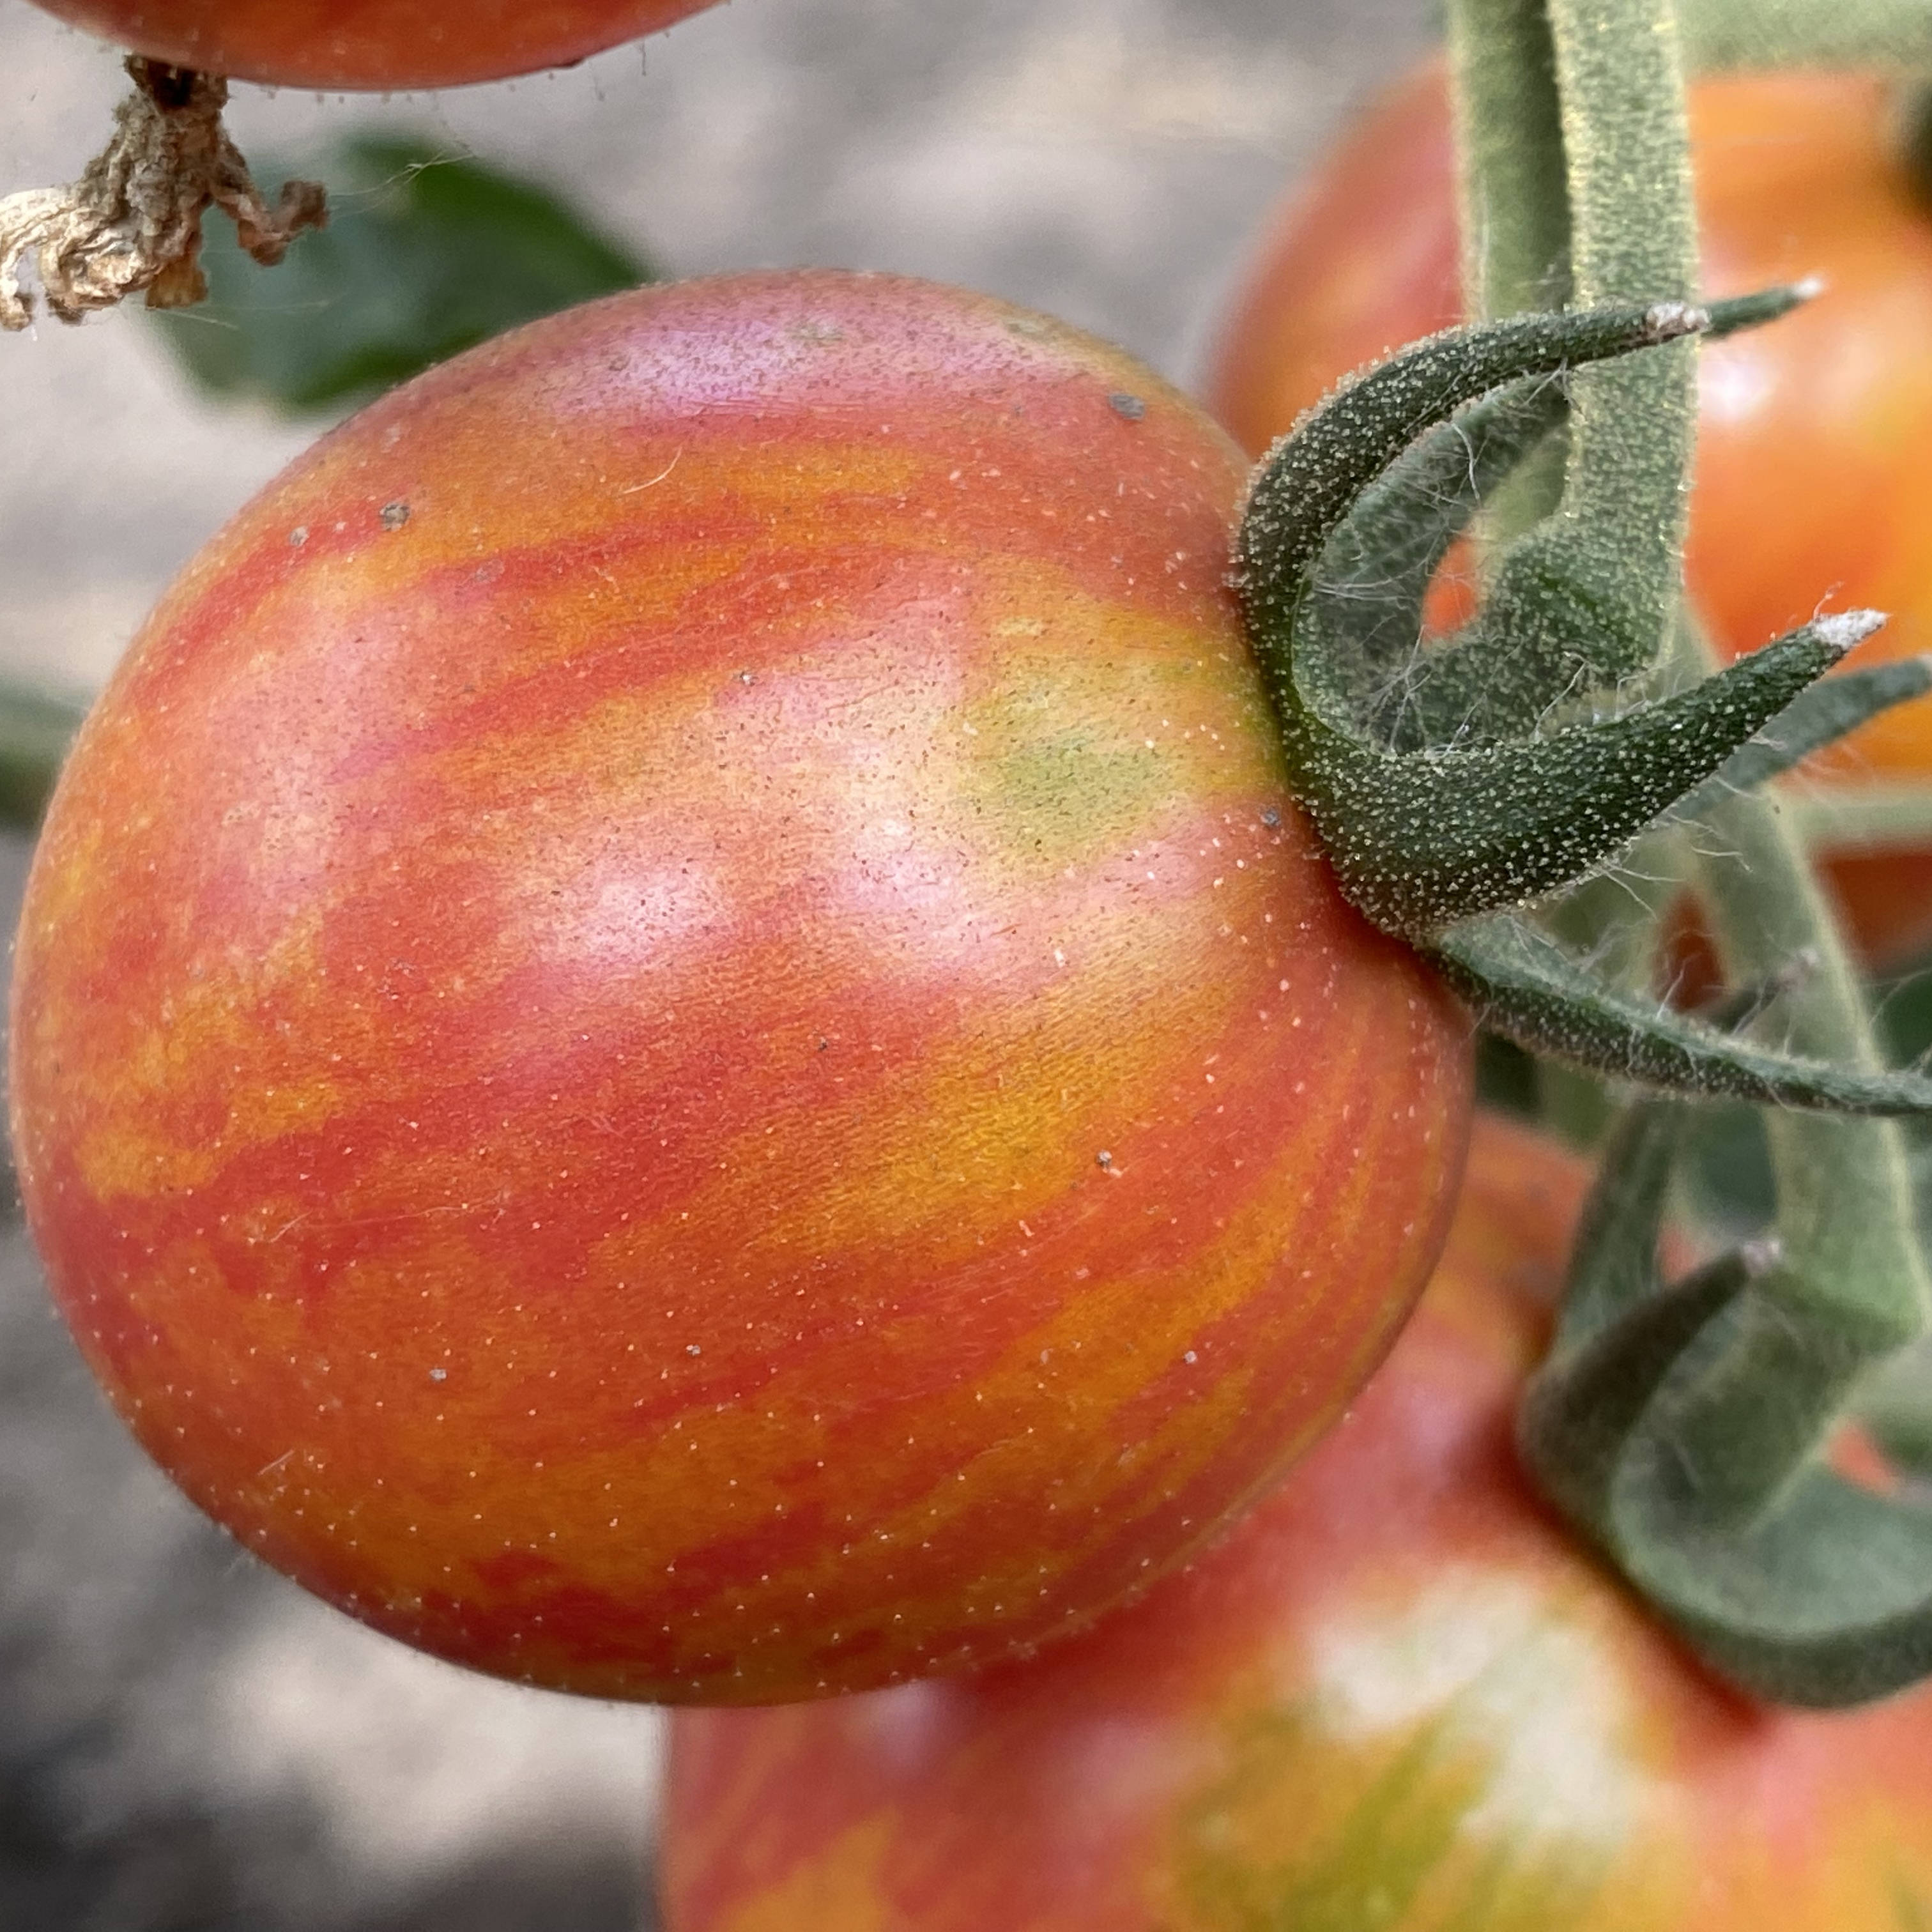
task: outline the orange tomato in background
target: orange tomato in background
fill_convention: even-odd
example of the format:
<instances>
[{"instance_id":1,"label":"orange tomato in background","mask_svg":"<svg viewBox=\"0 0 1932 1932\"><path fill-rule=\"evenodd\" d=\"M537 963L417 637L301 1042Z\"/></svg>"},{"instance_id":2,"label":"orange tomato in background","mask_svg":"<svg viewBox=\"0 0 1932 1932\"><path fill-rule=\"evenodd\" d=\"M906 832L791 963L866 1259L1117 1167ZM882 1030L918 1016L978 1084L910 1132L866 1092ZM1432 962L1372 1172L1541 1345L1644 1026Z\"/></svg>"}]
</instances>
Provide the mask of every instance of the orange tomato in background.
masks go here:
<instances>
[{"instance_id":1,"label":"orange tomato in background","mask_svg":"<svg viewBox=\"0 0 1932 1932\"><path fill-rule=\"evenodd\" d=\"M268 1561L382 1630L482 1670L608 1696L757 1702L866 1687L1006 1655L1081 1624L1202 1546L1330 1422L1390 1342L1438 1251L1458 1177L1471 1082L1468 1022L1419 961L1347 907L1287 794L1278 743L1226 575L1240 458L1204 414L1125 355L1041 317L935 284L826 272L729 278L620 296L506 335L396 392L316 445L216 537L163 600L83 730L52 800L29 881L14 980L11 1096L22 1195L61 1306L123 1417L191 1496Z\"/></svg>"},{"instance_id":2,"label":"orange tomato in background","mask_svg":"<svg viewBox=\"0 0 1932 1932\"><path fill-rule=\"evenodd\" d=\"M784 1712L682 1712L674 1719L661 1866L668 1932L1895 1932L1932 1916L1932 1689L1850 1714L1802 1714L1754 1706L1708 1678L1576 1545L1529 1491L1514 1454L1513 1414L1523 1376L1540 1355L1586 1174L1573 1156L1493 1117L1479 1117L1465 1191L1441 1267L1397 1348L1340 1426L1220 1546L1132 1608L1029 1664Z\"/></svg>"},{"instance_id":3,"label":"orange tomato in background","mask_svg":"<svg viewBox=\"0 0 1932 1932\"><path fill-rule=\"evenodd\" d=\"M1822 274L1825 293L1785 320L1706 347L1687 566L1692 593L1721 649L1734 656L1755 648L1826 606L1883 608L1892 621L1858 656L1863 663L1932 651L1932 214L1900 158L1898 104L1890 83L1870 75L1802 73L1714 76L1694 85L1690 113L1706 286L1714 297ZM1393 346L1459 320L1461 310L1449 106L1439 66L1412 75L1378 104L1278 218L1226 330L1208 389L1211 405L1245 446L1257 454L1343 374ZM1874 957L1893 959L1932 944L1932 851L1834 854L1831 873L1860 939ZM1932 698L1886 713L1808 769L1808 782L1840 789L1874 782L1932 783Z\"/></svg>"},{"instance_id":4,"label":"orange tomato in background","mask_svg":"<svg viewBox=\"0 0 1932 1932\"><path fill-rule=\"evenodd\" d=\"M262 83L322 89L385 90L451 87L560 67L664 28L714 3L712 0L467 0L460 6L443 0L34 0L46 10L98 37L164 62Z\"/></svg>"}]
</instances>

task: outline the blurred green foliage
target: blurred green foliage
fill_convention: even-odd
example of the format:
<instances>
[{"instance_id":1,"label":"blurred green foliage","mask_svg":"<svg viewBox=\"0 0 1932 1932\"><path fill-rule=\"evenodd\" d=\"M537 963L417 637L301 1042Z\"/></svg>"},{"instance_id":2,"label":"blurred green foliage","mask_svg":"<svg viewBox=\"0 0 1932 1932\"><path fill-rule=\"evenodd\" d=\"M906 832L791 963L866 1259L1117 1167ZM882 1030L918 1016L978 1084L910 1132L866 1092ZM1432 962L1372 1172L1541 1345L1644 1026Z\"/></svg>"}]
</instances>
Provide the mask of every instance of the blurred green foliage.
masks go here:
<instances>
[{"instance_id":1,"label":"blurred green foliage","mask_svg":"<svg viewBox=\"0 0 1932 1932\"><path fill-rule=\"evenodd\" d=\"M1524 1049L1499 1035L1479 1031L1476 1041L1476 1094L1480 1104L1532 1123L1539 1119L1542 1111L1537 1060Z\"/></svg>"},{"instance_id":2,"label":"blurred green foliage","mask_svg":"<svg viewBox=\"0 0 1932 1932\"><path fill-rule=\"evenodd\" d=\"M1686 1140L1682 1178L1690 1217L1714 1240L1730 1241L1762 1234L1768 1229L1776 1210L1774 1184L1762 1114L1748 1106L1722 1104L1694 1109ZM1879 1038L1888 1064L1922 1066L1932 1059L1932 960L1921 962L1876 982L1872 988ZM1927 1228L1932 1231L1932 1130L1914 1121L1906 1129L1919 1178L1920 1212Z\"/></svg>"},{"instance_id":3,"label":"blurred green foliage","mask_svg":"<svg viewBox=\"0 0 1932 1932\"><path fill-rule=\"evenodd\" d=\"M259 400L292 416L349 406L506 328L586 300L658 278L652 266L604 235L557 194L472 158L452 157L428 141L365 135L348 136L305 169L267 161L256 171L264 183L278 183L291 172L320 176L330 193L331 220L326 229L298 238L282 266L262 270L243 255L226 222L211 218L204 254L211 299L193 310L149 313L195 382L216 394Z\"/></svg>"},{"instance_id":4,"label":"blurred green foliage","mask_svg":"<svg viewBox=\"0 0 1932 1932\"><path fill-rule=\"evenodd\" d=\"M1699 1108L1691 1117L1685 1140L1681 1178L1690 1218L1712 1240L1721 1244L1762 1235L1768 1231L1776 1211L1776 1186L1762 1115L1747 1106L1726 1103Z\"/></svg>"},{"instance_id":5,"label":"blurred green foliage","mask_svg":"<svg viewBox=\"0 0 1932 1932\"><path fill-rule=\"evenodd\" d=\"M70 743L86 713L86 700L79 694L61 691L21 677L0 678L0 828L30 830L38 825Z\"/></svg>"}]
</instances>

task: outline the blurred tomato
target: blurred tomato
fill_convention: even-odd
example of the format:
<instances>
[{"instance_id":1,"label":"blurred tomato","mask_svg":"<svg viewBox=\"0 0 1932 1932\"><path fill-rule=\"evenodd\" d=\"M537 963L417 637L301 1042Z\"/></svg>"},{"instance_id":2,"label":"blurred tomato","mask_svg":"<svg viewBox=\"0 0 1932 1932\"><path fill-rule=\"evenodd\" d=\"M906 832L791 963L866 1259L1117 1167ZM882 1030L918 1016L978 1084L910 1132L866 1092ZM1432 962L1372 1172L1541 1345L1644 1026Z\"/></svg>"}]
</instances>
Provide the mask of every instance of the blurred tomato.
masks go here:
<instances>
[{"instance_id":1,"label":"blurred tomato","mask_svg":"<svg viewBox=\"0 0 1932 1932\"><path fill-rule=\"evenodd\" d=\"M1745 1703L1706 1676L1547 1516L1518 1473L1511 1426L1520 1379L1540 1352L1584 1177L1574 1160L1519 1130L1481 1118L1450 1244L1415 1318L1346 1423L1214 1552L1133 1607L1027 1665L792 1711L682 1713L675 1719L662 1862L670 1932L1889 1932L1932 1922L1932 1690L1847 1716L1778 1713Z\"/></svg>"},{"instance_id":2,"label":"blurred tomato","mask_svg":"<svg viewBox=\"0 0 1932 1932\"><path fill-rule=\"evenodd\" d=\"M468 0L459 7L444 0L35 0L36 4L89 32L161 62L261 83L325 89L381 90L450 87L562 66L667 26L713 3L713 0Z\"/></svg>"},{"instance_id":3,"label":"blurred tomato","mask_svg":"<svg viewBox=\"0 0 1932 1932\"><path fill-rule=\"evenodd\" d=\"M1864 663L1932 651L1932 216L1901 163L1889 84L1865 74L1785 74L1713 77L1695 86L1690 104L1706 286L1716 296L1822 274L1824 295L1779 324L1711 345L1703 354L1700 447L1687 565L1694 592L1721 647L1732 656L1756 647L1827 604L1886 609L1892 622L1859 656ZM1342 375L1390 347L1460 317L1449 109L1439 67L1412 75L1377 105L1277 219L1226 331L1210 384L1210 404L1248 449L1258 454ZM1893 957L1932 942L1932 851L1838 856L1832 872L1860 938L1874 956ZM1932 698L1882 716L1811 768L1819 782L1840 788L1879 782L1932 782Z\"/></svg>"}]
</instances>

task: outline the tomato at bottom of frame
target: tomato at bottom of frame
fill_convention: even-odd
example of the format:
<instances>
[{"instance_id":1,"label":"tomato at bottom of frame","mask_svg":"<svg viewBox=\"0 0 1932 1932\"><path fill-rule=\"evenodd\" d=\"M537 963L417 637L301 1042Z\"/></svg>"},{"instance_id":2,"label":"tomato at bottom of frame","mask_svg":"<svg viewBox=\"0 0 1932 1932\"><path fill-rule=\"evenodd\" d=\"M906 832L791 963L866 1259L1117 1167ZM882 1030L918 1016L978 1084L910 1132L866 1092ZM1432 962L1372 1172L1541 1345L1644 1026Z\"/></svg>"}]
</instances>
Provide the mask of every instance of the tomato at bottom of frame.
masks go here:
<instances>
[{"instance_id":1,"label":"tomato at bottom of frame","mask_svg":"<svg viewBox=\"0 0 1932 1932\"><path fill-rule=\"evenodd\" d=\"M1747 1702L1706 1674L1564 1533L1525 1486L1511 1447L1515 1395L1542 1347L1585 1175L1571 1158L1520 1129L1484 1119L1449 1248L1414 1322L1349 1417L1274 1495L1208 1556L1084 1636L978 1676L785 1709L682 1712L675 1718L661 1868L670 1932L1880 1932L1932 1924L1932 1689L1839 1715L1774 1711Z\"/></svg>"}]
</instances>

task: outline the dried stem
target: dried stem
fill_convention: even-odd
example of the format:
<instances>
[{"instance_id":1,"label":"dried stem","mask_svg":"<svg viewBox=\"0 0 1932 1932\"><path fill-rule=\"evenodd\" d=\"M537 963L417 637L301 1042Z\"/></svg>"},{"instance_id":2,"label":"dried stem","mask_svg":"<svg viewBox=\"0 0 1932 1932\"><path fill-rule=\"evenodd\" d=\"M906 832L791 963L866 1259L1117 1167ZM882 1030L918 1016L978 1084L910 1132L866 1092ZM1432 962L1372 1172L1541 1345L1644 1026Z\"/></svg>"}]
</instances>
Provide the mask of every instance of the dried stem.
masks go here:
<instances>
[{"instance_id":1,"label":"dried stem","mask_svg":"<svg viewBox=\"0 0 1932 1932\"><path fill-rule=\"evenodd\" d=\"M234 220L242 248L264 266L280 262L295 235L326 222L325 195L318 183L288 182L272 207L265 201L220 119L229 91L225 79L131 57L126 63L135 88L116 111L115 131L106 147L71 188L29 190L0 200L0 330L21 331L32 320L32 300L21 288L21 267L31 256L50 310L69 323L142 291L153 308L184 308L206 298L206 284L200 261L203 215L212 205Z\"/></svg>"}]
</instances>

